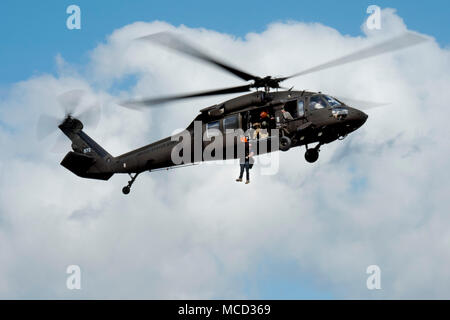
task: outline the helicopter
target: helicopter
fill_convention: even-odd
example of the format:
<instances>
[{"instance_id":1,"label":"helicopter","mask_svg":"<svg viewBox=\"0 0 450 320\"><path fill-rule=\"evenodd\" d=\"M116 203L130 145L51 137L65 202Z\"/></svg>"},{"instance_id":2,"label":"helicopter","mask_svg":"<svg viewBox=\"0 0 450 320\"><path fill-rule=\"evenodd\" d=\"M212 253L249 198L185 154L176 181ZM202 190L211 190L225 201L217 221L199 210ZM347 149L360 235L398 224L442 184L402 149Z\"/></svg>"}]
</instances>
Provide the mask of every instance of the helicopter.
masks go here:
<instances>
[{"instance_id":1,"label":"helicopter","mask_svg":"<svg viewBox=\"0 0 450 320\"><path fill-rule=\"evenodd\" d=\"M218 132L229 138L228 132L240 131L222 144L226 160L238 158L236 150L246 141L253 141L257 146L264 141L269 145L269 149L257 148L256 155L280 150L285 152L295 147L305 146L306 150L304 156L307 162L312 163L318 160L320 148L324 145L342 139L362 126L368 118L367 114L360 110L347 104L344 100L324 93L303 90L296 91L282 87L279 84L289 79L416 45L428 39L411 31L380 43L286 77L256 76L237 68L214 57L169 31L139 37L135 40L150 42L213 65L247 82L247 84L239 86L200 92L120 102L122 106L135 109L155 106L179 100L225 94L248 93L202 109L185 131L190 134L187 143L191 147L199 147L202 152L217 138L210 132ZM130 178L127 185L122 188L123 194L129 194L132 186L139 174L147 171L164 170L216 159L207 157L202 154L196 156L192 153L183 157L183 161L179 163L173 161L173 151L179 143L171 136L118 156L111 155L83 131L83 122L69 113L57 127L72 141L72 150L67 153L60 164L79 177L92 179L107 180L116 173L128 174ZM195 140L196 130L202 137L206 136L211 139L202 139L199 145Z\"/></svg>"}]
</instances>

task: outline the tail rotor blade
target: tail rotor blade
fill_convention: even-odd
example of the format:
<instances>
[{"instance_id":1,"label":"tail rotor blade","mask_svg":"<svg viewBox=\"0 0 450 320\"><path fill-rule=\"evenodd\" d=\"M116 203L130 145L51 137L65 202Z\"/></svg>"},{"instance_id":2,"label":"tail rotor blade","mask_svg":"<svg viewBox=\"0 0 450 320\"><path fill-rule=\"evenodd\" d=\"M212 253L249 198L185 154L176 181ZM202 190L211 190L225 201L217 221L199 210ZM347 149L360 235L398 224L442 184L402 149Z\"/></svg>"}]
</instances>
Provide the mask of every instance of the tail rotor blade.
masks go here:
<instances>
[{"instance_id":1,"label":"tail rotor blade","mask_svg":"<svg viewBox=\"0 0 450 320\"><path fill-rule=\"evenodd\" d=\"M60 124L61 120L55 117L44 114L42 114L39 118L37 124L36 131L36 135L39 140L43 140L57 130L59 124Z\"/></svg>"},{"instance_id":2,"label":"tail rotor blade","mask_svg":"<svg viewBox=\"0 0 450 320\"><path fill-rule=\"evenodd\" d=\"M94 105L89 107L84 111L75 117L80 120L83 124L91 129L95 129L100 121L101 115L101 107L97 105Z\"/></svg>"},{"instance_id":3,"label":"tail rotor blade","mask_svg":"<svg viewBox=\"0 0 450 320\"><path fill-rule=\"evenodd\" d=\"M75 112L77 108L81 103L82 100L85 93L85 91L80 89L74 89L76 90L71 90L66 92L57 97L59 104L63 107L66 116L69 115L73 115Z\"/></svg>"},{"instance_id":4,"label":"tail rotor blade","mask_svg":"<svg viewBox=\"0 0 450 320\"><path fill-rule=\"evenodd\" d=\"M50 152L59 154L66 153L68 148L69 146L70 148L70 140L68 140L66 136L62 134L58 134L56 139L50 150Z\"/></svg>"},{"instance_id":5,"label":"tail rotor blade","mask_svg":"<svg viewBox=\"0 0 450 320\"><path fill-rule=\"evenodd\" d=\"M93 103L88 101L84 90L76 89L65 92L58 96L57 99L61 107L64 109L65 117L74 116L75 111L80 108L80 105L90 104L90 106L76 116L78 118L87 126L95 128L99 123L101 115L101 109L97 103ZM42 140L54 133L58 128L58 126L65 120L60 118L42 113L38 120L36 130L36 136L38 140ZM60 141L57 145L65 146L64 140L65 140L64 136L61 136ZM55 149L61 149L63 148L57 147Z\"/></svg>"}]
</instances>

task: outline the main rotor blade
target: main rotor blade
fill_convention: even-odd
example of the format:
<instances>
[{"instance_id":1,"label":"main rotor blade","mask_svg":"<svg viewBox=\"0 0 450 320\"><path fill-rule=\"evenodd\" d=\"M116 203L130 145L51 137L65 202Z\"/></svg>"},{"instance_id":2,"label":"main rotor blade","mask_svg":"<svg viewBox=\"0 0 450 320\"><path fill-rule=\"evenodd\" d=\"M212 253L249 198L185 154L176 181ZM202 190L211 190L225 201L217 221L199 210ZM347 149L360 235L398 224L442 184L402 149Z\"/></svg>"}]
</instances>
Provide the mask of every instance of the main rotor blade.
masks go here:
<instances>
[{"instance_id":1,"label":"main rotor blade","mask_svg":"<svg viewBox=\"0 0 450 320\"><path fill-rule=\"evenodd\" d=\"M120 103L120 105L130 108L136 108L148 106L152 106L172 101L180 100L189 98L209 96L223 94L239 93L244 92L250 91L251 85L246 85L242 86L221 89L181 95L170 96L154 98L138 100L125 101Z\"/></svg>"},{"instance_id":2,"label":"main rotor blade","mask_svg":"<svg viewBox=\"0 0 450 320\"><path fill-rule=\"evenodd\" d=\"M340 101L343 102L351 107L362 110L366 110L380 107L389 105L391 103L383 102L377 102L361 100L345 97L333 96L336 98Z\"/></svg>"},{"instance_id":3,"label":"main rotor blade","mask_svg":"<svg viewBox=\"0 0 450 320\"><path fill-rule=\"evenodd\" d=\"M278 79L282 81L295 77L323 70L345 64L358 61L390 52L416 45L429 40L428 38L411 32L408 32L399 36L362 50L357 51L353 53L314 67L294 74L288 77Z\"/></svg>"},{"instance_id":4,"label":"main rotor blade","mask_svg":"<svg viewBox=\"0 0 450 320\"><path fill-rule=\"evenodd\" d=\"M137 39L150 41L166 47L179 52L212 64L229 72L246 81L258 79L259 77L255 76L243 71L224 63L213 57L203 52L199 49L188 43L180 38L169 32L162 32L145 36L144 36Z\"/></svg>"}]
</instances>

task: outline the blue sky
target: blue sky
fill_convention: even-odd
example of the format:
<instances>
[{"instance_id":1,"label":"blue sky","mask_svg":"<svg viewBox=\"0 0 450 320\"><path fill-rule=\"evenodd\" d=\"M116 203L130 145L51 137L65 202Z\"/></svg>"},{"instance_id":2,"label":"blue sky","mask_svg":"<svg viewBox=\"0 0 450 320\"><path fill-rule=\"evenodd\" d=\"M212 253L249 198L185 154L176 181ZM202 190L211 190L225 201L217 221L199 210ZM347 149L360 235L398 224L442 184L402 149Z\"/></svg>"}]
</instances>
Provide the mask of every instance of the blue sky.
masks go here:
<instances>
[{"instance_id":1,"label":"blue sky","mask_svg":"<svg viewBox=\"0 0 450 320\"><path fill-rule=\"evenodd\" d=\"M87 61L89 52L109 34L115 29L136 21L163 20L175 25L184 24L191 27L202 27L241 36L253 31L262 31L271 22L289 19L308 22L319 22L330 26L345 34L356 35L361 34L360 27L367 15L365 10L371 3L383 7L395 7L410 29L433 35L441 45L446 46L450 43L450 33L446 32L450 3L446 1L413 2L400 0L396 1L367 1L363 0L329 1L320 0L312 1L280 1L276 2L254 1L228 1L224 2L208 1L144 1L140 0L130 1L90 1L80 0L74 1L50 0L42 1L6 0L1 3L0 17L2 25L0 33L3 44L0 53L1 68L0 77L0 85L5 85L25 79L33 75L55 71L54 57L59 53L71 64L82 64ZM82 30L68 30L65 25L67 15L65 11L69 4L78 4L82 12Z\"/></svg>"},{"instance_id":2,"label":"blue sky","mask_svg":"<svg viewBox=\"0 0 450 320\"><path fill-rule=\"evenodd\" d=\"M241 37L250 32L261 32L272 22L291 20L322 23L336 29L342 33L354 36L362 34L361 25L367 17L366 8L373 3L383 8L396 8L398 13L404 20L409 29L434 36L442 47L449 47L450 37L447 25L450 3L446 1L413 2L409 1L368 1L362 0L328 1L319 0L311 1L280 1L276 2L254 1L184 1L119 1L49 0L43 1L3 0L0 7L0 15L2 26L0 33L3 42L0 52L0 89L16 82L44 73L52 73L56 72L55 57L58 53L72 65L84 66L89 61L89 53L110 34L115 30L133 22L161 20L176 25L184 24L190 27L201 27L231 34ZM255 271L243 274L242 278L235 279L235 284L244 288L245 293L254 298L284 298L288 299L303 298L331 299L335 297L332 292L309 277L311 273L296 270L297 264L281 256L279 260L272 258L269 263L264 259ZM66 7L71 4L75 4L81 7L82 19L82 30L68 30L66 26ZM354 179L350 186L356 190L367 184L367 179Z\"/></svg>"}]
</instances>

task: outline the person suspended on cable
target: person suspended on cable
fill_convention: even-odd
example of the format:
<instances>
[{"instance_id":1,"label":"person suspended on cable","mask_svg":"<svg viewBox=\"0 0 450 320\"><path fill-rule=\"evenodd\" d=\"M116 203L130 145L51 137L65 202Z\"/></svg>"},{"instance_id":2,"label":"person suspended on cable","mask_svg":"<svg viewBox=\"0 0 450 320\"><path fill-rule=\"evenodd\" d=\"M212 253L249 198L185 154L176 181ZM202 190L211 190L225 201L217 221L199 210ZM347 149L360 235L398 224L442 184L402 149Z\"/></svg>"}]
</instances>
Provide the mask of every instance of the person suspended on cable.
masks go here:
<instances>
[{"instance_id":1,"label":"person suspended on cable","mask_svg":"<svg viewBox=\"0 0 450 320\"><path fill-rule=\"evenodd\" d=\"M244 147L245 152L241 155L240 156L240 173L238 179L235 180L238 182L242 182L243 174L245 168L246 174L246 184L250 184L250 176L249 171L252 166L253 166L254 160L253 158L254 154L253 149L248 137L244 137L240 140L245 143L244 144L245 148Z\"/></svg>"}]
</instances>

